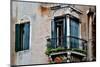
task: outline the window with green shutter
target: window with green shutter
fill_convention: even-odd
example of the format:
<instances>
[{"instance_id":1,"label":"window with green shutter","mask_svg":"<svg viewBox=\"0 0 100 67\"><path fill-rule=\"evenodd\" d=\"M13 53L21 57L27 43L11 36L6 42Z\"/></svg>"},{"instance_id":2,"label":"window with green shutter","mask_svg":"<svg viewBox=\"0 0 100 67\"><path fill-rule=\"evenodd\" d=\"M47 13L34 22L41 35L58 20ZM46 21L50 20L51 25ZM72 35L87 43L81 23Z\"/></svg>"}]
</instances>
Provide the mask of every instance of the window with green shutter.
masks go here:
<instances>
[{"instance_id":1,"label":"window with green shutter","mask_svg":"<svg viewBox=\"0 0 100 67\"><path fill-rule=\"evenodd\" d=\"M15 27L15 50L16 52L24 50L28 50L29 48L30 34L30 23L28 22L26 23L16 24Z\"/></svg>"}]
</instances>

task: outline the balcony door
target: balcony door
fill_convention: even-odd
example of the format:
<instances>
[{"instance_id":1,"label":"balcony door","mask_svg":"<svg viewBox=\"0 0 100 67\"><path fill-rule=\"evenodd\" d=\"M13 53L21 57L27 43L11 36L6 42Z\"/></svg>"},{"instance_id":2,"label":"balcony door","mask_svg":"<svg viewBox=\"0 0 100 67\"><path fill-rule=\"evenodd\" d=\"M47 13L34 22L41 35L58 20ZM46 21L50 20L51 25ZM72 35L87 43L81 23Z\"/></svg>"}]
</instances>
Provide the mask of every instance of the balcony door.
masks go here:
<instances>
[{"instance_id":1,"label":"balcony door","mask_svg":"<svg viewBox=\"0 0 100 67\"><path fill-rule=\"evenodd\" d=\"M56 22L56 26L57 36L57 47L64 47L62 46L63 44L63 38L64 40L63 36L64 38L63 32L64 34L63 30L64 32L63 25L63 20L62 20L58 22Z\"/></svg>"},{"instance_id":2,"label":"balcony door","mask_svg":"<svg viewBox=\"0 0 100 67\"><path fill-rule=\"evenodd\" d=\"M52 39L52 43L51 41L52 46L56 47L54 48L61 47L66 47L66 29L67 31L66 27L67 29L66 21L65 17L58 17L54 18L54 19L51 24L51 30L52 34L51 32Z\"/></svg>"}]
</instances>

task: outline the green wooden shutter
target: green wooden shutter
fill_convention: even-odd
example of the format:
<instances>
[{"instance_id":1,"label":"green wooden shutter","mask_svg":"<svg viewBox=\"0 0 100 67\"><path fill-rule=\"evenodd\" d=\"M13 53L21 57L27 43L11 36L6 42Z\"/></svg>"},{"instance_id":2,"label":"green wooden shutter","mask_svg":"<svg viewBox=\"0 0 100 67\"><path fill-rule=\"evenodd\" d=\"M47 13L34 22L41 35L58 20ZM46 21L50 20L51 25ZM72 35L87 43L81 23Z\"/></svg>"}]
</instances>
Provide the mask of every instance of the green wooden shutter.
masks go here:
<instances>
[{"instance_id":1,"label":"green wooden shutter","mask_svg":"<svg viewBox=\"0 0 100 67\"><path fill-rule=\"evenodd\" d=\"M73 36L71 39L71 47L74 48L78 48L79 46L79 40L77 39L79 36L79 21L71 19L71 31L70 29L71 36ZM75 37L77 38L74 38Z\"/></svg>"},{"instance_id":2,"label":"green wooden shutter","mask_svg":"<svg viewBox=\"0 0 100 67\"><path fill-rule=\"evenodd\" d=\"M65 17L63 20L63 47L66 48L67 46L67 37L66 39L67 33L67 25Z\"/></svg>"},{"instance_id":3,"label":"green wooden shutter","mask_svg":"<svg viewBox=\"0 0 100 67\"><path fill-rule=\"evenodd\" d=\"M57 34L56 30L56 26L54 20L54 18L51 22L51 46L52 48L56 48L57 36L57 35L56 32Z\"/></svg>"},{"instance_id":4,"label":"green wooden shutter","mask_svg":"<svg viewBox=\"0 0 100 67\"><path fill-rule=\"evenodd\" d=\"M21 50L21 45L20 42L21 44L20 35L20 24L16 24L15 27L15 51L17 52Z\"/></svg>"}]
</instances>

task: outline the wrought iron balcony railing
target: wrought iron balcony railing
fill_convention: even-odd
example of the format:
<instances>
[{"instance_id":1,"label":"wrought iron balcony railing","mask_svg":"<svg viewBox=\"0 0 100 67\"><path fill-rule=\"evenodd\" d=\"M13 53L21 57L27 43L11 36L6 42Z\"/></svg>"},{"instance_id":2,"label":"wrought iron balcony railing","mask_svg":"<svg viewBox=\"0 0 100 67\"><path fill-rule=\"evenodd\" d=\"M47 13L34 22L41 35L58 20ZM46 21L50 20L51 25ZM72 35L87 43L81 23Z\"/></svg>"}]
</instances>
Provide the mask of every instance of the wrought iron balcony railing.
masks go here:
<instances>
[{"instance_id":1,"label":"wrought iron balcony railing","mask_svg":"<svg viewBox=\"0 0 100 67\"><path fill-rule=\"evenodd\" d=\"M53 51L56 52L57 50L59 51L62 50L60 51L65 50L71 50L83 53L86 53L87 49L87 41L86 40L75 37L71 36L65 36L67 37L53 38L48 38L47 41L47 49L51 50L52 53Z\"/></svg>"}]
</instances>

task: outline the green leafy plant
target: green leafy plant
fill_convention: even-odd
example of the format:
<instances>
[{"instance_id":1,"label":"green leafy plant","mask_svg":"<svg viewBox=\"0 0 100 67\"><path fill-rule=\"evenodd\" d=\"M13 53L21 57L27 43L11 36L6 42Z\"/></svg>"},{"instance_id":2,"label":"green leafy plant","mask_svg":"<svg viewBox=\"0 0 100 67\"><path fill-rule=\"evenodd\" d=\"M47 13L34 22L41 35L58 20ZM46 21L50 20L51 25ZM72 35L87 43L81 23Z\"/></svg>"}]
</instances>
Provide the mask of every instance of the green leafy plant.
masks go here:
<instances>
[{"instance_id":1,"label":"green leafy plant","mask_svg":"<svg viewBox=\"0 0 100 67\"><path fill-rule=\"evenodd\" d=\"M86 50L79 49L77 48L73 48L72 51L75 51L86 54Z\"/></svg>"},{"instance_id":2,"label":"green leafy plant","mask_svg":"<svg viewBox=\"0 0 100 67\"><path fill-rule=\"evenodd\" d=\"M54 49L52 48L47 48L46 52L45 53L46 55L50 55L50 53L52 53L64 51L74 51L86 54L86 52L87 51L76 48L74 48L70 49L72 48L68 49L60 47L59 47Z\"/></svg>"},{"instance_id":3,"label":"green leafy plant","mask_svg":"<svg viewBox=\"0 0 100 67\"><path fill-rule=\"evenodd\" d=\"M46 52L45 53L46 55L50 55L50 53L58 52L63 51L65 51L67 49L60 47L56 48L47 48Z\"/></svg>"}]
</instances>

